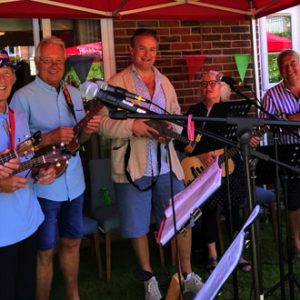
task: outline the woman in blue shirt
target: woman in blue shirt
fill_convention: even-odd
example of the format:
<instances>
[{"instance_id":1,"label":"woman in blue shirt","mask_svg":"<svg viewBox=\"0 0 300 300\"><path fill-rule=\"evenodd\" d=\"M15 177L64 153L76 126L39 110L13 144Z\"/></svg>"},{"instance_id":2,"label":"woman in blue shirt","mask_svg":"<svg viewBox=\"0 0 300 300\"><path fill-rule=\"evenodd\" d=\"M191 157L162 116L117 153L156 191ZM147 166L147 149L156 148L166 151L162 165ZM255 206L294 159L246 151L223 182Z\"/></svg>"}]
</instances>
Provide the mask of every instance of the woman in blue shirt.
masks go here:
<instances>
[{"instance_id":1,"label":"woman in blue shirt","mask_svg":"<svg viewBox=\"0 0 300 300\"><path fill-rule=\"evenodd\" d=\"M0 299L11 300L31 300L35 298L36 262L36 232L44 217L34 191L31 179L27 177L28 172L24 171L14 176L13 171L17 169L19 159L15 159L1 166L0 181L0 293ZM29 134L29 128L25 117L20 114L15 114L12 110L8 109L7 100L10 94L13 85L15 81L15 74L6 51L2 50L0 53L0 154L7 150L14 151L15 145L23 140L25 136ZM46 169L40 169L38 182L43 184L52 182L55 178L55 169L53 167Z\"/></svg>"}]
</instances>

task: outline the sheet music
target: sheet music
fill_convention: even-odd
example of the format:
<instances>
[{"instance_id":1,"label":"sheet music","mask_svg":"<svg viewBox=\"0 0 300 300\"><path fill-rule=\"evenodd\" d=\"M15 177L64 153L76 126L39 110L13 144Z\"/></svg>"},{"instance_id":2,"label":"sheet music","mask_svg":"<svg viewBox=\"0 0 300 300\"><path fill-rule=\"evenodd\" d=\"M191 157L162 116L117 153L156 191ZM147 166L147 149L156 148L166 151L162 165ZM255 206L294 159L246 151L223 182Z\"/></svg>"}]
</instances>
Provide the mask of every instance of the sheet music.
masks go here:
<instances>
[{"instance_id":1,"label":"sheet music","mask_svg":"<svg viewBox=\"0 0 300 300\"><path fill-rule=\"evenodd\" d=\"M180 230L186 223L191 217L191 215L195 209L199 208L209 197L221 184L222 171L218 164L218 158L216 158L213 164L207 169L199 176L187 187L182 191L174 196L174 202L176 217L177 224L176 225L176 231ZM157 239L157 242L163 245L165 245L175 234L172 215L173 215L171 203L171 199L170 198L168 207L165 211L165 216L160 227Z\"/></svg>"},{"instance_id":2,"label":"sheet music","mask_svg":"<svg viewBox=\"0 0 300 300\"><path fill-rule=\"evenodd\" d=\"M195 300L211 300L215 298L222 286L230 275L238 263L242 253L244 247L245 235L245 230L255 219L259 213L260 209L260 205L256 205L245 223L240 231L224 254L214 270L206 281L201 289L196 296Z\"/></svg>"}]
</instances>

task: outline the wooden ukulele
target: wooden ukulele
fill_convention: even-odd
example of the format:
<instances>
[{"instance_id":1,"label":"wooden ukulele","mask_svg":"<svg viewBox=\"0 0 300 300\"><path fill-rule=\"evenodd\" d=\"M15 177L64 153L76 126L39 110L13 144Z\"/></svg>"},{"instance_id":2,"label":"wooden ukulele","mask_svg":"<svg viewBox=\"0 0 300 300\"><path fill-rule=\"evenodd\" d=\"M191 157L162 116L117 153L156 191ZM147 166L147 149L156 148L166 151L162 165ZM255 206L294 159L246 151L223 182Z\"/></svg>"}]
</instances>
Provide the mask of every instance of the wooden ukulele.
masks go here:
<instances>
[{"instance_id":1,"label":"wooden ukulele","mask_svg":"<svg viewBox=\"0 0 300 300\"><path fill-rule=\"evenodd\" d=\"M210 164L206 165L202 163L198 156L193 156L189 157L185 157L181 162L181 165L183 169L185 176L184 182L186 186L188 185L196 178L205 170L210 167ZM226 176L225 160L226 160L225 156L224 149L219 149L211 152L214 156L218 157L218 162L221 169L222 167L222 177ZM230 176L234 172L235 166L233 160L231 159L234 155L238 153L239 149L237 148L228 148L228 172ZM257 130L254 134L260 137L269 130L269 126L263 126Z\"/></svg>"},{"instance_id":2,"label":"wooden ukulele","mask_svg":"<svg viewBox=\"0 0 300 300\"><path fill-rule=\"evenodd\" d=\"M146 121L145 123L159 132L160 135L165 137L169 138L169 141L172 138L181 142L187 145L190 143L191 143L193 148L195 145L199 140L198 138L191 142L188 138L168 128L167 129L166 122L162 120L157 120L151 119L153 120Z\"/></svg>"},{"instance_id":3,"label":"wooden ukulele","mask_svg":"<svg viewBox=\"0 0 300 300\"><path fill-rule=\"evenodd\" d=\"M61 161L63 161L67 160L71 157L71 153L65 150L65 148L60 148L62 149L56 149L45 154L31 159L21 163L19 169L12 174L16 174L28 169L35 167L37 167L48 164L57 164L59 165Z\"/></svg>"},{"instance_id":4,"label":"wooden ukulele","mask_svg":"<svg viewBox=\"0 0 300 300\"><path fill-rule=\"evenodd\" d=\"M100 102L96 102L95 106L86 114L86 116L73 127L74 135L74 137L71 142L67 145L65 145L65 149L74 156L76 152L80 150L80 145L78 141L78 136L80 132L84 129L89 121L96 115L97 115L100 110L103 106ZM57 174L57 178L62 175L65 171L68 165L68 160L62 160L61 159L60 164L55 164L56 174ZM60 148L62 147L57 145L55 146L50 145L40 149L36 152L36 156L39 156L43 154L48 153L52 151L57 151L55 150Z\"/></svg>"},{"instance_id":5,"label":"wooden ukulele","mask_svg":"<svg viewBox=\"0 0 300 300\"><path fill-rule=\"evenodd\" d=\"M0 164L2 165L7 162L11 159L19 157L23 157L29 154L34 152L37 148L37 146L41 140L41 131L36 131L32 136L18 144L15 149L8 152L0 155Z\"/></svg>"}]
</instances>

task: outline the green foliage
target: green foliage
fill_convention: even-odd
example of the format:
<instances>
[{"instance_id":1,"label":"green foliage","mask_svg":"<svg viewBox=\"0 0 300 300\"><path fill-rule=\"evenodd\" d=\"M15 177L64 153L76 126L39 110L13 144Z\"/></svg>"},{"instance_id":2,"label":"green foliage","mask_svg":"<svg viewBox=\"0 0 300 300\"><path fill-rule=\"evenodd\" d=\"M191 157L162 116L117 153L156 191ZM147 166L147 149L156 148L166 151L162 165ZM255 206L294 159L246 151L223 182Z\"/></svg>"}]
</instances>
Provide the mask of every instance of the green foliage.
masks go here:
<instances>
[{"instance_id":1,"label":"green foliage","mask_svg":"<svg viewBox=\"0 0 300 300\"><path fill-rule=\"evenodd\" d=\"M93 62L86 78L85 81L90 80L99 80L104 78L103 63L104 62ZM78 88L82 82L80 82L80 80L73 67L71 67L66 73L64 79L64 81Z\"/></svg>"},{"instance_id":2,"label":"green foliage","mask_svg":"<svg viewBox=\"0 0 300 300\"><path fill-rule=\"evenodd\" d=\"M278 53L269 53L268 56L269 78L269 82L272 83L276 83L280 81L281 81L282 78L279 71L277 63L277 59Z\"/></svg>"}]
</instances>

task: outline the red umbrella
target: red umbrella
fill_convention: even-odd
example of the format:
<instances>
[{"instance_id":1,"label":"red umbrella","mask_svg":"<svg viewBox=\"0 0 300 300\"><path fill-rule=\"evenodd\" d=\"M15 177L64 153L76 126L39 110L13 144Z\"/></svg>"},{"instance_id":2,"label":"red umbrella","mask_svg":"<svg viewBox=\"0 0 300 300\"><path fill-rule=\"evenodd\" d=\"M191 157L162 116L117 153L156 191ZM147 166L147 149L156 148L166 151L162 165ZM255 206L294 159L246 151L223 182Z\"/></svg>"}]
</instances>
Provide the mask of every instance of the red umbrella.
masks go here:
<instances>
[{"instance_id":1,"label":"red umbrella","mask_svg":"<svg viewBox=\"0 0 300 300\"><path fill-rule=\"evenodd\" d=\"M267 38L268 52L279 52L285 49L291 49L292 45L292 43L290 39L286 37L281 36L268 32L267 33Z\"/></svg>"}]
</instances>

